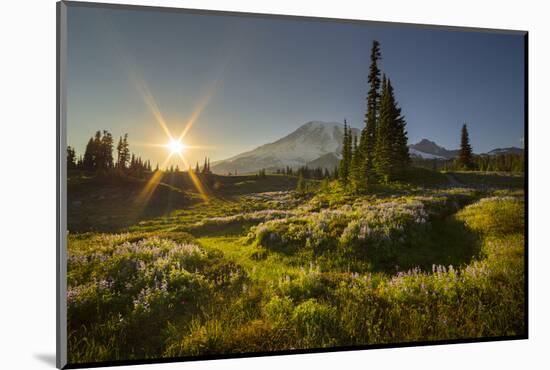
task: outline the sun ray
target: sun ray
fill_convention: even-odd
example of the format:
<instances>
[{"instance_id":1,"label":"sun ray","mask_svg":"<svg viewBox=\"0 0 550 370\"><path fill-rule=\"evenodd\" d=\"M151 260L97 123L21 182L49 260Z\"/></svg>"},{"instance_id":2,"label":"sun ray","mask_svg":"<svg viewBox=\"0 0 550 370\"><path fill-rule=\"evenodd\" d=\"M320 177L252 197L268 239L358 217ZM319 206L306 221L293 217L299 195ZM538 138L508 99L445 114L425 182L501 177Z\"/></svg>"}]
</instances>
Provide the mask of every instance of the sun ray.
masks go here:
<instances>
[{"instance_id":1,"label":"sun ray","mask_svg":"<svg viewBox=\"0 0 550 370\"><path fill-rule=\"evenodd\" d=\"M164 168L168 163L174 154L177 154L184 164L185 167L189 168L187 161L181 152L183 148L188 149L208 148L201 146L190 146L183 144L182 140L186 135L197 120L208 104L211 99L216 93L222 81L222 77L224 73L225 66L205 95L199 102L193 111L190 118L187 122L178 139L174 138L162 113L160 107L142 75L135 64L124 46L121 36L117 31L110 19L106 18L105 26L102 31L109 31L108 40L112 43L114 53L118 58L123 68L127 73L130 81L140 96L148 110L169 139L169 144L173 143L177 143L178 148L173 147L159 168ZM163 179L164 171L155 171L145 185L143 189L137 197L136 201L145 207L155 190ZM193 183L199 194L204 201L208 201L208 194L204 186L199 178L191 168L188 173ZM134 145L152 147L162 147L166 148L167 144L141 143L134 143Z\"/></svg>"},{"instance_id":2,"label":"sun ray","mask_svg":"<svg viewBox=\"0 0 550 370\"><path fill-rule=\"evenodd\" d=\"M159 105L146 82L134 59L128 50L122 36L115 26L110 17L106 16L102 19L103 27L99 30L104 36L106 40L111 47L113 52L120 64L122 70L126 72L129 80L144 102L146 107L169 138L173 139L172 135L162 114Z\"/></svg>"},{"instance_id":3,"label":"sun ray","mask_svg":"<svg viewBox=\"0 0 550 370\"><path fill-rule=\"evenodd\" d=\"M199 178L191 168L190 168L188 163L184 157L181 153L177 153L187 169L189 167L188 174L196 189L199 193L199 195L203 200L204 202L208 202L209 199L208 194L204 186Z\"/></svg>"},{"instance_id":4,"label":"sun ray","mask_svg":"<svg viewBox=\"0 0 550 370\"><path fill-rule=\"evenodd\" d=\"M191 115L179 137L180 142L185 136L197 120L209 103L210 101L217 92L221 86L223 80L222 77L226 67L224 67L221 74L215 79L212 85L204 96L199 102L196 107L193 111Z\"/></svg>"},{"instance_id":5,"label":"sun ray","mask_svg":"<svg viewBox=\"0 0 550 370\"><path fill-rule=\"evenodd\" d=\"M147 85L144 79L134 70L130 68L129 73L130 79L139 93L148 109L154 117L156 121L161 127L170 140L174 140L174 139L170 131L162 114L159 106L150 90Z\"/></svg>"},{"instance_id":6,"label":"sun ray","mask_svg":"<svg viewBox=\"0 0 550 370\"><path fill-rule=\"evenodd\" d=\"M151 177L147 182L142 190L136 199L136 203L141 204L145 207L154 192L161 181L163 177L164 173L163 171L155 171ZM174 153L170 153L160 167L163 168L168 163L173 154Z\"/></svg>"}]
</instances>

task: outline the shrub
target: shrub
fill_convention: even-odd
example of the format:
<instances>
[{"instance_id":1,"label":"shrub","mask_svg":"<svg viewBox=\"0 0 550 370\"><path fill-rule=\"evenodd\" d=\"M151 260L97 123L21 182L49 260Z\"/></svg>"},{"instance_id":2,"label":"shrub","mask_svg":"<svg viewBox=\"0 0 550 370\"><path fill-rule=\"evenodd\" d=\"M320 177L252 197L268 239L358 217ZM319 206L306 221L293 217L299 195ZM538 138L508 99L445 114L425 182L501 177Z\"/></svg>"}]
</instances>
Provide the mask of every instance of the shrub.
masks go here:
<instances>
[{"instance_id":1,"label":"shrub","mask_svg":"<svg viewBox=\"0 0 550 370\"><path fill-rule=\"evenodd\" d=\"M289 322L294 306L292 301L289 297L283 296L274 295L264 307L264 313L267 318L272 325L276 327L284 327L288 326Z\"/></svg>"},{"instance_id":2,"label":"shrub","mask_svg":"<svg viewBox=\"0 0 550 370\"><path fill-rule=\"evenodd\" d=\"M295 328L299 339L303 347L325 347L335 345L335 333L338 332L338 316L335 308L327 304L323 304L314 299L309 299L296 306L291 317L291 321Z\"/></svg>"}]
</instances>

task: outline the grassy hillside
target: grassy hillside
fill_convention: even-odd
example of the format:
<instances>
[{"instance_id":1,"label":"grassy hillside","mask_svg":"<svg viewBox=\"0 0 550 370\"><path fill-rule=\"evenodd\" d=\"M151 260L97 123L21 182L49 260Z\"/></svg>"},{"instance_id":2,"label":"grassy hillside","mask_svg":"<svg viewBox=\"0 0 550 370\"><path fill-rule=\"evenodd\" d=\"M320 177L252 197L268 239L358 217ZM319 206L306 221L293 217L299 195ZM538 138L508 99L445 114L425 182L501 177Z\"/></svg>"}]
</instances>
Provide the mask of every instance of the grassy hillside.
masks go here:
<instances>
[{"instance_id":1,"label":"grassy hillside","mask_svg":"<svg viewBox=\"0 0 550 370\"><path fill-rule=\"evenodd\" d=\"M293 190L296 186L297 178L283 175L267 175L263 178L256 175L241 175L227 176L212 174L198 174L197 177L204 186L208 193L219 197L240 195L251 193L275 191ZM166 173L162 179L162 182L173 186L179 188L194 192L196 192L196 186L187 172L182 172L178 173Z\"/></svg>"},{"instance_id":2,"label":"grassy hillside","mask_svg":"<svg viewBox=\"0 0 550 370\"><path fill-rule=\"evenodd\" d=\"M253 177L218 178L224 185L205 203L194 199L179 209L134 223L125 233L69 233L68 297L69 361L74 362L279 350L294 348L306 348L524 334L523 194L520 190L432 189L413 186L392 186L369 195L355 195L343 192L335 182L301 195L291 191L255 192L282 185L290 187L292 179L285 176L269 176L265 180Z\"/></svg>"},{"instance_id":3,"label":"grassy hillside","mask_svg":"<svg viewBox=\"0 0 550 370\"><path fill-rule=\"evenodd\" d=\"M78 174L69 177L68 184L68 229L73 232L94 231L120 231L144 219L149 219L163 215L177 209L187 209L192 205L203 201L196 186L189 175L185 172L178 173L166 173L150 182L157 186L147 187L152 175L145 179L140 179L112 174L106 175L83 176ZM297 178L283 175L268 175L262 178L255 175L243 176L230 176L208 175L199 174L197 177L201 184L202 189L209 199L224 199L250 193L290 190L296 188Z\"/></svg>"},{"instance_id":4,"label":"grassy hillside","mask_svg":"<svg viewBox=\"0 0 550 370\"><path fill-rule=\"evenodd\" d=\"M134 224L140 220L155 217L180 208L196 203L199 199L195 194L161 183L157 184L151 191L147 191L147 181L124 176L109 175L99 176L90 177L74 176L69 178L67 187L68 197L68 231L116 231Z\"/></svg>"},{"instance_id":5,"label":"grassy hillside","mask_svg":"<svg viewBox=\"0 0 550 370\"><path fill-rule=\"evenodd\" d=\"M469 186L482 187L522 189L525 184L524 173L496 172L482 172L466 171L464 172L449 172L448 174L454 177L458 181Z\"/></svg>"}]
</instances>

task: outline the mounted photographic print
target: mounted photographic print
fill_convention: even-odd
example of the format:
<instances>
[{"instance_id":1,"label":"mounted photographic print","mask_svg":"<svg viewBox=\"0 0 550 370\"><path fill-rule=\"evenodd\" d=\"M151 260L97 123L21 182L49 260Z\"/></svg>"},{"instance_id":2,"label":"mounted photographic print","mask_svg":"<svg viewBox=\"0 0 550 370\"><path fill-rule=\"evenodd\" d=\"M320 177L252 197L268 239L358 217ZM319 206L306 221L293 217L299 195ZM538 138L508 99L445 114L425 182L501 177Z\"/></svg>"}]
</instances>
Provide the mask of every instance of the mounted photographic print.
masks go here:
<instances>
[{"instance_id":1,"label":"mounted photographic print","mask_svg":"<svg viewBox=\"0 0 550 370\"><path fill-rule=\"evenodd\" d=\"M526 180L527 134L527 32L331 19L72 2L58 2L58 367L83 367L284 354L527 338Z\"/></svg>"}]
</instances>

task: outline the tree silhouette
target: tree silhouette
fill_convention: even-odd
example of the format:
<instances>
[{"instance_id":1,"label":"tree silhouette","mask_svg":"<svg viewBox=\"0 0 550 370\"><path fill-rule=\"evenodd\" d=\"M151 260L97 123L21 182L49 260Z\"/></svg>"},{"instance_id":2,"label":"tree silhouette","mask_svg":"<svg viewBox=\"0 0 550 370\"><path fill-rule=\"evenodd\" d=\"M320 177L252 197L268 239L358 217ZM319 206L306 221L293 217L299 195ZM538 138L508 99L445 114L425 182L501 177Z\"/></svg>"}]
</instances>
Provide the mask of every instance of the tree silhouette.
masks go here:
<instances>
[{"instance_id":1,"label":"tree silhouette","mask_svg":"<svg viewBox=\"0 0 550 370\"><path fill-rule=\"evenodd\" d=\"M380 94L379 96L380 82L380 70L378 66L378 62L381 58L380 45L378 41L374 40L371 49L370 59L371 63L369 69L368 82L370 87L367 96L367 111L365 115L365 126L362 130L358 155L364 157L358 161L363 163L363 167L356 176L359 182L366 185L366 182L375 182L374 169L374 150L376 143L377 124L379 104Z\"/></svg>"},{"instance_id":2,"label":"tree silhouette","mask_svg":"<svg viewBox=\"0 0 550 370\"><path fill-rule=\"evenodd\" d=\"M130 154L128 140L128 135L127 133L122 137L120 137L119 142L117 146L117 167L123 170L125 170L126 169L130 158L129 157Z\"/></svg>"},{"instance_id":3,"label":"tree silhouette","mask_svg":"<svg viewBox=\"0 0 550 370\"><path fill-rule=\"evenodd\" d=\"M392 111L392 103L387 81L384 74L382 85L382 92L380 102L380 115L377 128L376 139L374 154L374 168L378 176L386 182L390 179L393 170L392 145L392 123L393 118Z\"/></svg>"},{"instance_id":4,"label":"tree silhouette","mask_svg":"<svg viewBox=\"0 0 550 370\"><path fill-rule=\"evenodd\" d=\"M344 119L344 129L342 147L342 159L339 164L339 179L343 186L347 186L349 179L349 174L351 162L351 150L350 131L348 128L346 119Z\"/></svg>"},{"instance_id":5,"label":"tree silhouette","mask_svg":"<svg viewBox=\"0 0 550 370\"><path fill-rule=\"evenodd\" d=\"M74 169L77 167L76 158L76 154L75 149L70 146L67 146L67 168L70 169Z\"/></svg>"},{"instance_id":6,"label":"tree silhouette","mask_svg":"<svg viewBox=\"0 0 550 370\"><path fill-rule=\"evenodd\" d=\"M469 135L466 124L463 124L461 132L461 142L459 155L458 160L459 165L465 169L473 169L473 157L472 150L469 139Z\"/></svg>"}]
</instances>

